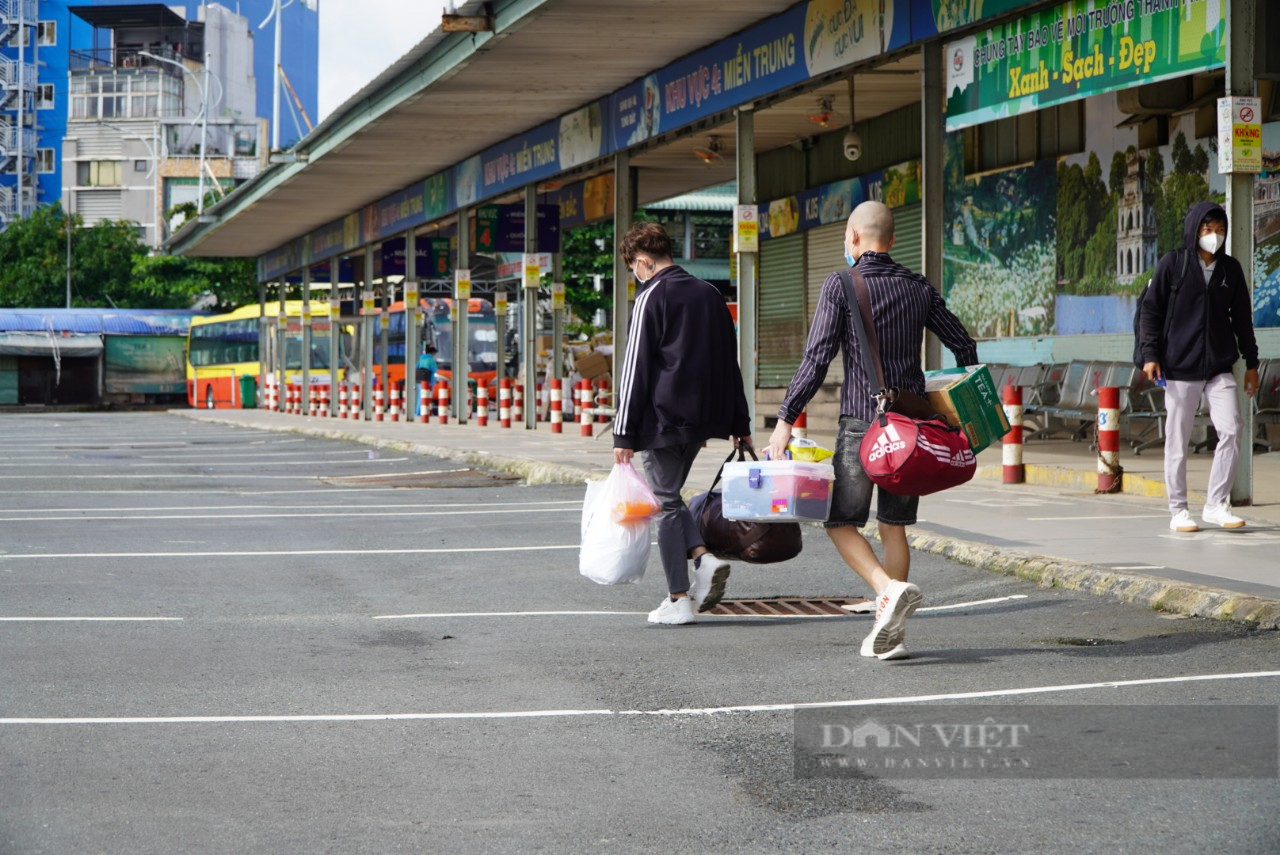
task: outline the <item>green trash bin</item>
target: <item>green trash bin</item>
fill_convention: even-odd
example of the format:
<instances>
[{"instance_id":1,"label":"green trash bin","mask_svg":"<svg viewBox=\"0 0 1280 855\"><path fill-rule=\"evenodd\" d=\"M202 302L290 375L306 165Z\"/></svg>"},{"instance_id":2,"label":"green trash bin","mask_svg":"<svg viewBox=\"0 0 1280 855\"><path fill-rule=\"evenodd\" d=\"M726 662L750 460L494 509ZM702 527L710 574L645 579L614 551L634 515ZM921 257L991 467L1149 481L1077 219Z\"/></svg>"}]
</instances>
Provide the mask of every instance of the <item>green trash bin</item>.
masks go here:
<instances>
[{"instance_id":1,"label":"green trash bin","mask_svg":"<svg viewBox=\"0 0 1280 855\"><path fill-rule=\"evenodd\" d=\"M257 377L247 374L240 377L239 388L241 407L245 409L251 409L256 407L256 395Z\"/></svg>"}]
</instances>

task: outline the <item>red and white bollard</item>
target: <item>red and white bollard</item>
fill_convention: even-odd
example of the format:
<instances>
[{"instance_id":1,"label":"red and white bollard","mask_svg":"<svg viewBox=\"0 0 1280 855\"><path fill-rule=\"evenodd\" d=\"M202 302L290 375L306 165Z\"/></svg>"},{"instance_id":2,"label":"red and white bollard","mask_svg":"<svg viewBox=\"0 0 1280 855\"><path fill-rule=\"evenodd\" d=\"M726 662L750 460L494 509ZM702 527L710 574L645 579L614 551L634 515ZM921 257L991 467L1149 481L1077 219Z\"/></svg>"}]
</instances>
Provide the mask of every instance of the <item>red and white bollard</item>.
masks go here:
<instances>
[{"instance_id":1,"label":"red and white bollard","mask_svg":"<svg viewBox=\"0 0 1280 855\"><path fill-rule=\"evenodd\" d=\"M807 438L807 413L803 410L798 416L792 427L792 435L798 438Z\"/></svg>"},{"instance_id":2,"label":"red and white bollard","mask_svg":"<svg viewBox=\"0 0 1280 855\"><path fill-rule=\"evenodd\" d=\"M349 416L348 409L349 393L347 383L342 383L339 388L338 401L338 417L346 420Z\"/></svg>"},{"instance_id":3,"label":"red and white bollard","mask_svg":"<svg viewBox=\"0 0 1280 855\"><path fill-rule=\"evenodd\" d=\"M480 383L477 387L476 420L477 426L484 427L488 424L489 405L488 386L484 383Z\"/></svg>"},{"instance_id":4,"label":"red and white bollard","mask_svg":"<svg viewBox=\"0 0 1280 855\"><path fill-rule=\"evenodd\" d=\"M450 392L448 384L444 381L437 381L435 390L437 406L437 424L448 424L448 416L450 400Z\"/></svg>"},{"instance_id":5,"label":"red and white bollard","mask_svg":"<svg viewBox=\"0 0 1280 855\"><path fill-rule=\"evenodd\" d=\"M511 378L501 378L499 383L498 398L499 427L504 428L510 428L512 415L511 407L512 391L512 382Z\"/></svg>"},{"instance_id":6,"label":"red and white bollard","mask_svg":"<svg viewBox=\"0 0 1280 855\"><path fill-rule=\"evenodd\" d=\"M1120 436L1119 431L1119 387L1099 387L1098 392L1099 406L1097 424L1098 458L1097 466L1098 478L1096 493L1116 493L1121 491L1123 470L1119 463Z\"/></svg>"},{"instance_id":7,"label":"red and white bollard","mask_svg":"<svg viewBox=\"0 0 1280 855\"><path fill-rule=\"evenodd\" d=\"M1025 482L1025 467L1023 461L1023 399L1021 386L1009 385L1003 389L1003 408L1011 428L1002 440L1002 459L1003 465L1002 482L1008 484L1020 484Z\"/></svg>"},{"instance_id":8,"label":"red and white bollard","mask_svg":"<svg viewBox=\"0 0 1280 855\"><path fill-rule=\"evenodd\" d=\"M419 386L418 413L418 422L422 424L428 424L432 403L432 393L427 381L420 381Z\"/></svg>"},{"instance_id":9,"label":"red and white bollard","mask_svg":"<svg viewBox=\"0 0 1280 855\"><path fill-rule=\"evenodd\" d=\"M591 380L582 380L580 386L580 393L579 422L581 435L587 437L593 436L593 392Z\"/></svg>"},{"instance_id":10,"label":"red and white bollard","mask_svg":"<svg viewBox=\"0 0 1280 855\"><path fill-rule=\"evenodd\" d=\"M307 413L308 417L318 417L320 410L320 397L318 388L314 387L308 387L308 404Z\"/></svg>"},{"instance_id":11,"label":"red and white bollard","mask_svg":"<svg viewBox=\"0 0 1280 855\"><path fill-rule=\"evenodd\" d=\"M275 385L270 381L268 381L265 390L265 405L267 410L274 411L276 408Z\"/></svg>"},{"instance_id":12,"label":"red and white bollard","mask_svg":"<svg viewBox=\"0 0 1280 855\"><path fill-rule=\"evenodd\" d=\"M392 382L390 390L390 404L388 412L389 421L396 422L400 421L401 409L401 393L399 383Z\"/></svg>"},{"instance_id":13,"label":"red and white bollard","mask_svg":"<svg viewBox=\"0 0 1280 855\"><path fill-rule=\"evenodd\" d=\"M551 378L550 383L550 417L551 433L563 433L563 397L560 378Z\"/></svg>"},{"instance_id":14,"label":"red and white bollard","mask_svg":"<svg viewBox=\"0 0 1280 855\"><path fill-rule=\"evenodd\" d=\"M300 409L298 399L299 398L298 387L294 384L286 384L286 414L298 414Z\"/></svg>"},{"instance_id":15,"label":"red and white bollard","mask_svg":"<svg viewBox=\"0 0 1280 855\"><path fill-rule=\"evenodd\" d=\"M378 380L375 380L373 387L373 420L378 421L383 421L385 416L384 405L384 393Z\"/></svg>"},{"instance_id":16,"label":"red and white bollard","mask_svg":"<svg viewBox=\"0 0 1280 855\"><path fill-rule=\"evenodd\" d=\"M524 388L522 384L516 384L513 391L512 406L512 419L516 422L523 423L524 419Z\"/></svg>"},{"instance_id":17,"label":"red and white bollard","mask_svg":"<svg viewBox=\"0 0 1280 855\"><path fill-rule=\"evenodd\" d=\"M331 408L332 401L329 386L322 386L320 389L320 410L319 415L324 418L335 417L337 413Z\"/></svg>"}]
</instances>

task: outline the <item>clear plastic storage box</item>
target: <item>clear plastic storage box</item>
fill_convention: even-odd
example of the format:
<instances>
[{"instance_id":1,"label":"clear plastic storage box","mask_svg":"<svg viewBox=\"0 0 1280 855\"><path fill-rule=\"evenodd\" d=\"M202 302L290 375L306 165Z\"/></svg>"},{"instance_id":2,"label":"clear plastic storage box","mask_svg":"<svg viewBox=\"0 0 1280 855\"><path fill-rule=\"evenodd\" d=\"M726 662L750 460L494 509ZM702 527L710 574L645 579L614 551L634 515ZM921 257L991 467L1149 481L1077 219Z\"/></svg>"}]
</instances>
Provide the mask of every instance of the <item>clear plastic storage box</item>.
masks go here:
<instances>
[{"instance_id":1,"label":"clear plastic storage box","mask_svg":"<svg viewBox=\"0 0 1280 855\"><path fill-rule=\"evenodd\" d=\"M830 509L834 468L829 464L788 460L726 462L723 472L722 508L725 519L740 520L789 522L806 520L825 521Z\"/></svg>"}]
</instances>

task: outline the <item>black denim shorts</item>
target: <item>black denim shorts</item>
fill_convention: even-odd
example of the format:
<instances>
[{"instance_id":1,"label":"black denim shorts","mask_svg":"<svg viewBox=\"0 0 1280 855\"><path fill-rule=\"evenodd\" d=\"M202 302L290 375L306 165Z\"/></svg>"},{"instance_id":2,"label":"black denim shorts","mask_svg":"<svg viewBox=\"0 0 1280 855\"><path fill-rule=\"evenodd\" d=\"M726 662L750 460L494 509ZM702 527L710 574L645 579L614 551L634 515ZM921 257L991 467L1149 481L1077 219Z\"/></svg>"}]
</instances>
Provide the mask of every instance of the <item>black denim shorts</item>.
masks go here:
<instances>
[{"instance_id":1,"label":"black denim shorts","mask_svg":"<svg viewBox=\"0 0 1280 855\"><path fill-rule=\"evenodd\" d=\"M873 488L877 499L877 522L895 525L912 525L916 523L919 497L892 494L876 486L865 474L859 456L860 445L870 423L852 416L840 416L833 462L835 473L832 505L825 527L834 527L848 525L863 526L868 522Z\"/></svg>"}]
</instances>

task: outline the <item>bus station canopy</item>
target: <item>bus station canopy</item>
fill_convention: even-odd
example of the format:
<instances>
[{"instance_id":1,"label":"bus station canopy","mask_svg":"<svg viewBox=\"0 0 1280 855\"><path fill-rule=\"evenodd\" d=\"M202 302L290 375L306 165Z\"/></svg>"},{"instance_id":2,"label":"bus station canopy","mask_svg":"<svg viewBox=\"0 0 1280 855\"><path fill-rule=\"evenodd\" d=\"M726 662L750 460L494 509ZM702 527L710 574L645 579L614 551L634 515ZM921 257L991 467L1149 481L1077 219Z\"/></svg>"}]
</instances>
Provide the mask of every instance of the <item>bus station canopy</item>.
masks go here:
<instances>
[{"instance_id":1,"label":"bus station canopy","mask_svg":"<svg viewBox=\"0 0 1280 855\"><path fill-rule=\"evenodd\" d=\"M518 0L489 4L470 0L456 5L459 15L482 15L492 7L494 30L480 33L433 32L339 108L291 150L274 156L275 163L178 232L168 244L173 253L200 256L260 257L297 238L453 166L482 151L605 96L685 56L796 5L794 0L745 0L724 4L689 3L685 0L647 0L643 3L602 3L597 0ZM633 156L632 165L642 170L638 202L644 204L735 179L733 114L726 113L675 133L658 135ZM813 134L814 95L826 94L847 105L847 83L834 75L807 88L803 95L778 96L756 120L755 142L758 152L794 143ZM919 100L919 53L890 58L874 88L859 90L859 117L876 115ZM724 145L723 157L706 164L695 156L694 148L706 145L708 133L719 133ZM573 178L613 169L610 158L578 168Z\"/></svg>"}]
</instances>

